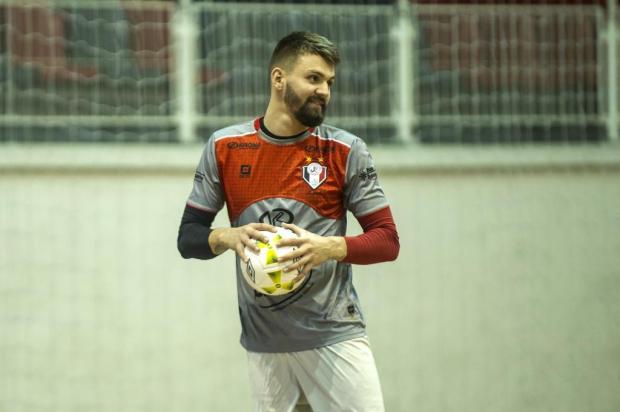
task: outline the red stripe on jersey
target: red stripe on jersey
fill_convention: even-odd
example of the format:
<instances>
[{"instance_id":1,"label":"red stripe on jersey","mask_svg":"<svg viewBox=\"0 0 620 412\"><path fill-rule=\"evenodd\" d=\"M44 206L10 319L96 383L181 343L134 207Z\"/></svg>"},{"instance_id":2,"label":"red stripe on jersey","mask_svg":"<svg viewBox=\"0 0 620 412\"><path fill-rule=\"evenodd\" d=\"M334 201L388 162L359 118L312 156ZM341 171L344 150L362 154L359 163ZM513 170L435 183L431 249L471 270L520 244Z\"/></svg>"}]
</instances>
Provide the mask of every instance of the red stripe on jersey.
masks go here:
<instances>
[{"instance_id":1,"label":"red stripe on jersey","mask_svg":"<svg viewBox=\"0 0 620 412\"><path fill-rule=\"evenodd\" d=\"M350 147L333 140L322 139L315 135L311 135L299 142L292 144L274 144L260 137L257 133L220 138L215 141L215 149L220 179L224 192L230 220L236 220L245 209L258 201L270 198L284 198L297 200L311 207L321 215L328 218L339 219L343 217L346 211L343 206L343 193L346 174L346 166ZM322 173L312 177L308 165L312 165Z\"/></svg>"}]
</instances>

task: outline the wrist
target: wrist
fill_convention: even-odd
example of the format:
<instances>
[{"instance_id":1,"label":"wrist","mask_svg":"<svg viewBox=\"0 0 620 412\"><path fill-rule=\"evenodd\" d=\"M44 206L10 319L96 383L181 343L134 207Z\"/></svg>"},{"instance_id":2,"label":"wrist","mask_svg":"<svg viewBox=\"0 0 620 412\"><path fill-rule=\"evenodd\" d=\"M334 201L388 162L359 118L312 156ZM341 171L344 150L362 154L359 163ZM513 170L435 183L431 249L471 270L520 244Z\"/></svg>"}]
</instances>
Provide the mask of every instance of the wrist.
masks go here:
<instances>
[{"instance_id":1,"label":"wrist","mask_svg":"<svg viewBox=\"0 0 620 412\"><path fill-rule=\"evenodd\" d=\"M208 243L211 250L213 254L218 255L222 253L229 248L223 243L223 234L227 228L217 228L213 229L208 238Z\"/></svg>"},{"instance_id":2,"label":"wrist","mask_svg":"<svg viewBox=\"0 0 620 412\"><path fill-rule=\"evenodd\" d=\"M331 258L337 261L342 261L346 257L347 253L347 247L346 242L344 237L338 236L331 236L328 237L331 254Z\"/></svg>"}]
</instances>

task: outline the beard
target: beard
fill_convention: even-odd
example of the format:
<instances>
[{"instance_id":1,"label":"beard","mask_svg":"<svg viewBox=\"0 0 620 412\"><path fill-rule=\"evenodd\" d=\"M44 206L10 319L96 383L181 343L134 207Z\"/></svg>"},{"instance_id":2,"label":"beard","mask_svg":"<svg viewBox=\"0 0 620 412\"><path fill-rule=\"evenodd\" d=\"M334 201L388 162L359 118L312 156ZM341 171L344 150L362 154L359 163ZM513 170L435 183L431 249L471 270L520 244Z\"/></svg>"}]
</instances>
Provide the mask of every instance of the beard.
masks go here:
<instances>
[{"instance_id":1,"label":"beard","mask_svg":"<svg viewBox=\"0 0 620 412\"><path fill-rule=\"evenodd\" d=\"M296 119L298 121L305 126L310 127L315 127L319 125L323 122L325 116L327 105L324 99L317 96L310 96L304 102L294 90L290 86L286 88L284 95L284 102L291 111Z\"/></svg>"}]
</instances>

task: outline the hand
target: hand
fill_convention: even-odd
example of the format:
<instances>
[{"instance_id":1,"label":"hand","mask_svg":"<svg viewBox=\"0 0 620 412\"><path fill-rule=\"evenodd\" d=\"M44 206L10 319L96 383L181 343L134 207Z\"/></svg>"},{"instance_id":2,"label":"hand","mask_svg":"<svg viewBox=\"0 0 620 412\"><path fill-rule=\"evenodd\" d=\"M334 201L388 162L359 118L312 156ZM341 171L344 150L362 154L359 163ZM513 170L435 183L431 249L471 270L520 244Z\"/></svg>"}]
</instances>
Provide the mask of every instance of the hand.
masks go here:
<instances>
[{"instance_id":1,"label":"hand","mask_svg":"<svg viewBox=\"0 0 620 412\"><path fill-rule=\"evenodd\" d=\"M247 262L248 258L244 252L245 246L258 253L259 249L254 240L258 240L266 243L269 240L259 232L264 230L274 232L278 231L276 227L265 223L251 223L243 226L231 228L220 228L214 229L209 237L209 245L215 254L223 253L225 250L232 249L239 255L243 262Z\"/></svg>"},{"instance_id":2,"label":"hand","mask_svg":"<svg viewBox=\"0 0 620 412\"><path fill-rule=\"evenodd\" d=\"M296 246L296 250L280 257L279 260L287 263L284 271L298 270L303 276L307 276L313 268L330 259L341 260L346 256L346 244L343 237L330 236L326 237L312 233L300 228L293 224L283 224L283 227L291 230L297 234L297 238L284 239L278 242L278 246Z\"/></svg>"}]
</instances>

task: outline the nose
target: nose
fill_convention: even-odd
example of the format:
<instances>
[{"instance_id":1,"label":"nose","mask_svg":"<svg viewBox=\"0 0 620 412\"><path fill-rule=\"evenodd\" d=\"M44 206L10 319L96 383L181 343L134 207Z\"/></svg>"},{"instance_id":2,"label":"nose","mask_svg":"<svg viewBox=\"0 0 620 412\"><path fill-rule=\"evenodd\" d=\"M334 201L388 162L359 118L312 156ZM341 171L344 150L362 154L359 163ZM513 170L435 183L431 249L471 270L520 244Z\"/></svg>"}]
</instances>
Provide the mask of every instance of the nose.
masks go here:
<instances>
[{"instance_id":1,"label":"nose","mask_svg":"<svg viewBox=\"0 0 620 412\"><path fill-rule=\"evenodd\" d=\"M326 100L329 98L330 93L330 89L327 83L328 82L322 82L316 90L316 94L320 96Z\"/></svg>"}]
</instances>

